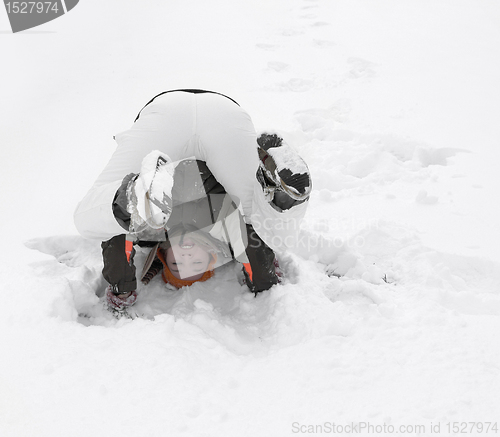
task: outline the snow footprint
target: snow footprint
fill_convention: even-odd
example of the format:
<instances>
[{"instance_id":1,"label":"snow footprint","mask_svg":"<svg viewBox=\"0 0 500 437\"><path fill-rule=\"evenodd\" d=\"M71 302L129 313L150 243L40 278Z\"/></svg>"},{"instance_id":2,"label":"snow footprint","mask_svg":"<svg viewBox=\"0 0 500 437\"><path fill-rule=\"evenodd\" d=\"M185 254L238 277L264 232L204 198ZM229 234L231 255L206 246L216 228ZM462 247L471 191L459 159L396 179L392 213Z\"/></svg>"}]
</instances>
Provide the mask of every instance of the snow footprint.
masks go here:
<instances>
[{"instance_id":1,"label":"snow footprint","mask_svg":"<svg viewBox=\"0 0 500 437\"><path fill-rule=\"evenodd\" d=\"M316 47L322 48L326 48L331 47L336 45L335 42L329 40L315 39L312 41L312 45Z\"/></svg>"},{"instance_id":2,"label":"snow footprint","mask_svg":"<svg viewBox=\"0 0 500 437\"><path fill-rule=\"evenodd\" d=\"M281 90L283 91L302 92L306 92L312 90L315 86L315 82L310 80L303 79L297 78L293 78L278 85Z\"/></svg>"},{"instance_id":3,"label":"snow footprint","mask_svg":"<svg viewBox=\"0 0 500 437\"><path fill-rule=\"evenodd\" d=\"M255 45L258 48L262 50L273 51L278 47L278 46L274 44L263 43L259 43Z\"/></svg>"},{"instance_id":4,"label":"snow footprint","mask_svg":"<svg viewBox=\"0 0 500 437\"><path fill-rule=\"evenodd\" d=\"M354 79L365 78L371 78L376 76L376 73L374 69L375 64L362 58L351 57L346 61L350 64L349 77Z\"/></svg>"},{"instance_id":5,"label":"snow footprint","mask_svg":"<svg viewBox=\"0 0 500 437\"><path fill-rule=\"evenodd\" d=\"M309 26L315 28L329 26L330 24L330 23L322 21L318 21L313 23Z\"/></svg>"},{"instance_id":6,"label":"snow footprint","mask_svg":"<svg viewBox=\"0 0 500 437\"><path fill-rule=\"evenodd\" d=\"M296 36L303 35L305 32L301 30L293 29L286 29L281 32L283 36Z\"/></svg>"},{"instance_id":7,"label":"snow footprint","mask_svg":"<svg viewBox=\"0 0 500 437\"><path fill-rule=\"evenodd\" d=\"M271 70L278 72L282 72L287 70L290 67L289 64L283 62L275 61L271 61L267 63L267 66L270 71Z\"/></svg>"},{"instance_id":8,"label":"snow footprint","mask_svg":"<svg viewBox=\"0 0 500 437\"><path fill-rule=\"evenodd\" d=\"M341 135L339 130L339 139L333 129L335 123L342 123L346 121L350 108L348 101L339 101L328 108L312 108L295 112L294 117L304 133L312 135L321 141L326 140L352 140L353 136L352 134L345 138L346 135Z\"/></svg>"}]
</instances>

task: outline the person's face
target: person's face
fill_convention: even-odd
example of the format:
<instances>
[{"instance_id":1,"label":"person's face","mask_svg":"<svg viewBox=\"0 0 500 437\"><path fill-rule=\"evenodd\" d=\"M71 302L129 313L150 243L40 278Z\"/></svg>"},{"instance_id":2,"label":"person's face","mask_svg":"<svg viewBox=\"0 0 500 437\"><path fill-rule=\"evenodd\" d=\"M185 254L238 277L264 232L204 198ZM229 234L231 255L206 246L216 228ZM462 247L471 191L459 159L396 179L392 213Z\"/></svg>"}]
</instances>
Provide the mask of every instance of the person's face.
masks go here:
<instances>
[{"instance_id":1,"label":"person's face","mask_svg":"<svg viewBox=\"0 0 500 437\"><path fill-rule=\"evenodd\" d=\"M207 270L211 258L211 254L188 237L185 237L180 245L178 241L169 248L166 253L166 262L168 267L174 276L179 279L194 281L200 279Z\"/></svg>"}]
</instances>

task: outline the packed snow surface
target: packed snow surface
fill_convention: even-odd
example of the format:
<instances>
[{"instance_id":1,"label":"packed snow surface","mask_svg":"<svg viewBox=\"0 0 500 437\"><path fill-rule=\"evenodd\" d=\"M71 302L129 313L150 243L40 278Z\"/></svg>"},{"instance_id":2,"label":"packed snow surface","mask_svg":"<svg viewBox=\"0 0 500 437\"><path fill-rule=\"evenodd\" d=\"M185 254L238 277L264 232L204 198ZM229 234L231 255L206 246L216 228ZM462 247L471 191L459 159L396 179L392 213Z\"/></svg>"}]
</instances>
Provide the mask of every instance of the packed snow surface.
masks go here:
<instances>
[{"instance_id":1,"label":"packed snow surface","mask_svg":"<svg viewBox=\"0 0 500 437\"><path fill-rule=\"evenodd\" d=\"M0 346L0 436L286 436L323 433L381 435L453 435L466 424L467 435L494 435L500 421L500 212L498 203L500 148L500 4L492 0L256 0L116 1L83 0L65 16L32 30L12 35L6 14L0 14L0 45L3 65L0 86L2 234ZM128 128L143 105L161 91L179 88L204 88L230 95L249 112L258 130L278 132L303 156L312 174L314 187L301 233L302 251L278 254L285 277L283 283L255 297L235 280L237 266L228 263L213 279L178 291L166 289L159 276L140 290L131 318L116 319L102 307L100 242L80 238L73 225L72 212L114 151L113 135ZM137 251L138 271L148 251Z\"/></svg>"}]
</instances>

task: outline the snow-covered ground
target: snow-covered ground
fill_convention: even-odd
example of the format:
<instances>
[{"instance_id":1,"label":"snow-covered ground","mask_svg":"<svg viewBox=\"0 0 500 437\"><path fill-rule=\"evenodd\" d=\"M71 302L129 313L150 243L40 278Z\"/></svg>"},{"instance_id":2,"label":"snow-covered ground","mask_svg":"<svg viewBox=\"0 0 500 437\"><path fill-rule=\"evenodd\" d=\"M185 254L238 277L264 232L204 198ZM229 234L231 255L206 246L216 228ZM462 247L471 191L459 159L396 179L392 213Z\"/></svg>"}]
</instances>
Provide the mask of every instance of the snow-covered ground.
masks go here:
<instances>
[{"instance_id":1,"label":"snow-covered ground","mask_svg":"<svg viewBox=\"0 0 500 437\"><path fill-rule=\"evenodd\" d=\"M11 34L6 14L0 13L2 76L0 83L0 184L2 221L0 351L0 436L284 436L327 433L365 433L383 435L452 435L455 423L469 435L479 435L479 423L500 422L500 209L498 200L500 151L500 3L493 0L258 0L112 1L83 0L65 16L21 34ZM72 222L72 212L114 150L113 135L128 128L141 107L160 91L185 87L212 89L232 96L250 113L258 130L278 129L309 163L315 186L304 225L304 251L279 255L287 277L284 283L255 298L235 281L231 264L213 280L176 292L166 290L158 278L140 291L136 319L115 319L102 310L96 292L102 291L100 243L78 237Z\"/></svg>"}]
</instances>

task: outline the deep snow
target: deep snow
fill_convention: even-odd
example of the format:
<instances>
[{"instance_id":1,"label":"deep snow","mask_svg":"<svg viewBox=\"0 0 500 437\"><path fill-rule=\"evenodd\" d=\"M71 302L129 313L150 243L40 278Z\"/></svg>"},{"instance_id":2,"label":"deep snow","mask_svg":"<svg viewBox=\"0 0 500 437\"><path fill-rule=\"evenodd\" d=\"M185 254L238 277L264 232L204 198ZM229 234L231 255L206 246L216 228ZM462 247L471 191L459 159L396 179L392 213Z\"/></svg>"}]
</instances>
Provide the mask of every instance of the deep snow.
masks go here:
<instances>
[{"instance_id":1,"label":"deep snow","mask_svg":"<svg viewBox=\"0 0 500 437\"><path fill-rule=\"evenodd\" d=\"M6 14L0 13L0 47L2 51L0 173L3 234L0 335L0 436L290 436L333 422L343 426L356 422L389 427L424 425L426 436L439 424L441 435L449 435L448 422L499 422L500 239L498 203L500 144L500 5L494 1L303 0L119 1L83 0L67 15L31 31L11 35ZM229 265L213 280L181 291L166 291L158 277L140 291L135 320L115 319L101 308L98 296L103 289L99 242L85 240L76 234L71 213L114 151L113 135L128 128L142 106L159 91L184 87L213 89L234 97L251 115L258 130L277 129L306 159L313 175L314 188L303 230L304 250L280 255L286 282L255 298L234 280L234 266Z\"/></svg>"}]
</instances>

